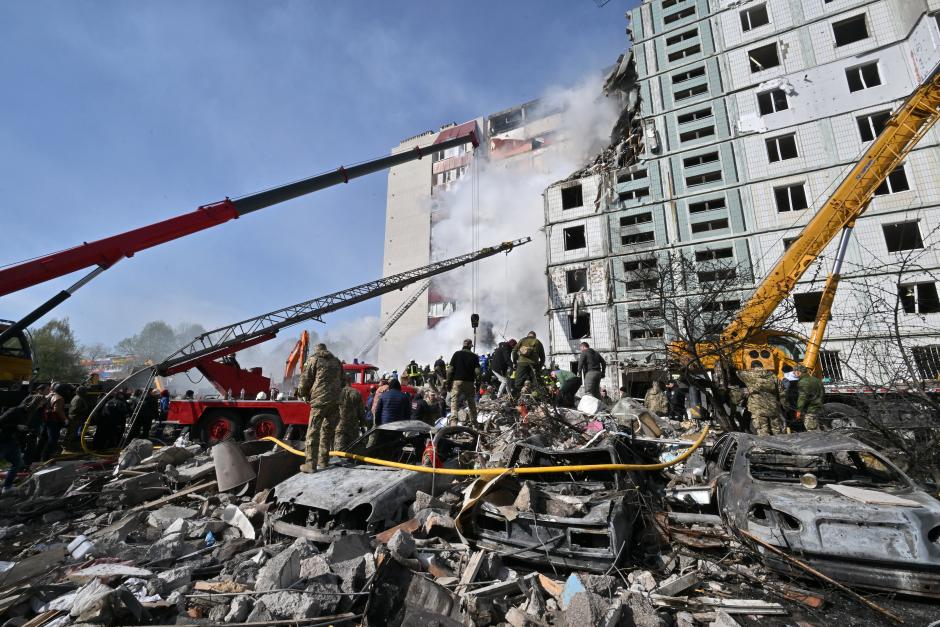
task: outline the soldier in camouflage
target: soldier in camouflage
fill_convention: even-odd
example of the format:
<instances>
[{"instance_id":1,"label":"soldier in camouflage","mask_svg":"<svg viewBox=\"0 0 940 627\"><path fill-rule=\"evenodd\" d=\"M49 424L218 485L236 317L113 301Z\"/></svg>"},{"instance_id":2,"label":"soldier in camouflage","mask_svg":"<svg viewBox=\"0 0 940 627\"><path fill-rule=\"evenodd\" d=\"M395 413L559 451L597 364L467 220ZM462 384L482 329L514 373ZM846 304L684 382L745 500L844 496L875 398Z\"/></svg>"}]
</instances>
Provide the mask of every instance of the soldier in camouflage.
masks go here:
<instances>
[{"instance_id":1,"label":"soldier in camouflage","mask_svg":"<svg viewBox=\"0 0 940 627\"><path fill-rule=\"evenodd\" d=\"M797 378L797 389L796 418L802 421L807 431L815 431L820 430L818 416L823 407L824 391L821 380L807 372L803 367L798 366L792 371Z\"/></svg>"},{"instance_id":2,"label":"soldier in camouflage","mask_svg":"<svg viewBox=\"0 0 940 627\"><path fill-rule=\"evenodd\" d=\"M738 370L738 378L746 385L748 394L747 407L751 414L752 424L757 435L762 436L784 434L784 427L782 419L782 408L779 400L777 380L773 373L763 368L756 368L749 370Z\"/></svg>"},{"instance_id":3,"label":"soldier in camouflage","mask_svg":"<svg viewBox=\"0 0 940 627\"><path fill-rule=\"evenodd\" d=\"M330 448L333 443L334 435L339 417L339 401L341 394L343 373L341 361L326 349L326 345L321 343L316 346L315 352L304 365L296 393L298 397L308 401L310 405L309 421L305 441L305 462L299 469L303 472L315 472L318 466L327 466ZM318 447L316 458L314 454L314 446Z\"/></svg>"},{"instance_id":4,"label":"soldier in camouflage","mask_svg":"<svg viewBox=\"0 0 940 627\"><path fill-rule=\"evenodd\" d=\"M336 430L334 450L343 450L360 435L360 429L365 423L365 410L361 394L355 388L351 387L348 376L343 381L339 404L339 421Z\"/></svg>"}]
</instances>

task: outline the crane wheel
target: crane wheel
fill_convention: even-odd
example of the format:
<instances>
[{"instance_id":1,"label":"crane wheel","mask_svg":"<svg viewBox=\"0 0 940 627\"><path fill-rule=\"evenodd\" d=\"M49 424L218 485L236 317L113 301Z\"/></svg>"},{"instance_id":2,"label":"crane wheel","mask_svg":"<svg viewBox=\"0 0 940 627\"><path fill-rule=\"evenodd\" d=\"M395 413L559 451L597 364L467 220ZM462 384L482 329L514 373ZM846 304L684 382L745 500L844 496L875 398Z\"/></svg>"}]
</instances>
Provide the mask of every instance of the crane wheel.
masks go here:
<instances>
[{"instance_id":1,"label":"crane wheel","mask_svg":"<svg viewBox=\"0 0 940 627\"><path fill-rule=\"evenodd\" d=\"M270 437L281 438L284 433L284 425L282 419L276 414L268 413L254 415L250 420L249 424L254 430L257 438Z\"/></svg>"},{"instance_id":2,"label":"crane wheel","mask_svg":"<svg viewBox=\"0 0 940 627\"><path fill-rule=\"evenodd\" d=\"M220 412L211 414L203 419L200 426L200 435L202 442L210 446L228 439L241 439L241 434L243 426L240 420L235 416L225 413Z\"/></svg>"}]
</instances>

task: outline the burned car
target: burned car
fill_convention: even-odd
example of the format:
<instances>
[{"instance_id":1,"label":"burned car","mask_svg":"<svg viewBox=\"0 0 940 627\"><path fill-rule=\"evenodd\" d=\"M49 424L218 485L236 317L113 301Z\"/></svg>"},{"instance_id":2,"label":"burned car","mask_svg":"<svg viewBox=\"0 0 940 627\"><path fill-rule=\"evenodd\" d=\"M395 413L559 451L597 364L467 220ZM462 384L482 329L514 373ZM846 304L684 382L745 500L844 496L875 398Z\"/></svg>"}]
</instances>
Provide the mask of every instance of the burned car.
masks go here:
<instances>
[{"instance_id":1,"label":"burned car","mask_svg":"<svg viewBox=\"0 0 940 627\"><path fill-rule=\"evenodd\" d=\"M504 475L487 482L481 479L473 485L457 519L458 530L471 544L523 562L604 573L628 553L639 511L637 479L633 474L619 471L574 472ZM570 450L552 450L529 443L516 443L510 455L508 466L575 466L622 463L622 450L614 445Z\"/></svg>"},{"instance_id":2,"label":"burned car","mask_svg":"<svg viewBox=\"0 0 940 627\"><path fill-rule=\"evenodd\" d=\"M766 437L735 433L720 438L709 455L708 476L714 481L720 515L730 527L743 529L759 539L791 553L823 573L841 582L886 591L940 598L940 502L916 486L903 472L872 448L845 434L815 432ZM790 573L787 563L767 554L768 565Z\"/></svg>"},{"instance_id":3,"label":"burned car","mask_svg":"<svg viewBox=\"0 0 940 627\"><path fill-rule=\"evenodd\" d=\"M430 493L433 485L438 491L450 484L452 477L376 465L342 458L313 474L298 473L274 487L274 505L269 511L268 524L273 531L293 537L303 537L318 542L331 543L336 537L349 533L375 533L404 521L418 490ZM350 445L345 452L406 464L421 465L426 446L432 437L432 428L424 422L410 420L384 424L371 430ZM437 443L437 456L443 466L456 467L462 451L473 451L475 440L466 429L448 428Z\"/></svg>"}]
</instances>

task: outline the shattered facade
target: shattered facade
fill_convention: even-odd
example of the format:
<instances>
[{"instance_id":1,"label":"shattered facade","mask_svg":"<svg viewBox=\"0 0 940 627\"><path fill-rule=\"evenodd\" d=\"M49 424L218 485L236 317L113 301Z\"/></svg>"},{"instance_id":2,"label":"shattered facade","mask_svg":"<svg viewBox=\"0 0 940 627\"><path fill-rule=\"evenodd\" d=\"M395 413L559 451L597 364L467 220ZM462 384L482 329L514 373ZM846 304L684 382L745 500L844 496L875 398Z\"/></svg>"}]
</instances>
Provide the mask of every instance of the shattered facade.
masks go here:
<instances>
[{"instance_id":1,"label":"shattered facade","mask_svg":"<svg viewBox=\"0 0 940 627\"><path fill-rule=\"evenodd\" d=\"M693 252L698 265L695 280L703 286L717 270L734 269L740 278L740 293L728 294L729 308L739 305L780 256L881 128L888 114L919 84L940 58L939 3L924 0L731 2L722 0L646 1L628 13L631 48L612 69L606 86L607 96L621 98L624 110L613 133L611 146L587 167L545 190L551 358L562 366L576 360L577 344L584 338L605 355L614 375L616 362L642 361L663 348L666 329L653 324L645 313L651 308L642 278L667 252ZM821 360L827 377L832 381L885 380L887 368L870 354L901 356L884 340L890 316L876 314L899 303L902 311L898 328L923 379L940 377L940 303L934 278L940 265L940 192L934 174L940 160L936 128L921 140L901 169L890 175L861 219L850 242ZM837 242L833 242L805 274L788 304L794 330L808 336Z\"/></svg>"},{"instance_id":2,"label":"shattered facade","mask_svg":"<svg viewBox=\"0 0 940 627\"><path fill-rule=\"evenodd\" d=\"M564 150L565 136L560 132L561 114L551 106L536 99L459 125L451 124L442 126L439 132L428 131L402 141L391 153L399 153L432 143L442 135L457 129L474 128L480 143L477 149L468 144L441 152L432 153L431 158L414 161L389 169L388 179L383 274L387 276L432 262L433 253L447 254L433 245L434 226L458 181L466 177L474 159L483 158L492 164L522 173L541 170L545 159L554 152ZM412 338L425 329L432 327L455 311L457 306L435 280L385 335L379 344L378 364L394 363L396 356L408 353L405 349ZM385 323L402 303L412 295L408 289L382 295L380 324ZM448 251L453 254L463 251Z\"/></svg>"}]
</instances>

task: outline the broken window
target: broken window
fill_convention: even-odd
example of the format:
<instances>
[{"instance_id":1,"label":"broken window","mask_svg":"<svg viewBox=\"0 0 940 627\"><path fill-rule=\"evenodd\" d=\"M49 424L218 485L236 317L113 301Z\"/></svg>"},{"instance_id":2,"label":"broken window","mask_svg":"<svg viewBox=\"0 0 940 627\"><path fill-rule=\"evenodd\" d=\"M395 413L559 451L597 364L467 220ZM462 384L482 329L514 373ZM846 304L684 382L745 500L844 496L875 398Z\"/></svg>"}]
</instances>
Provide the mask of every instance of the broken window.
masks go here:
<instances>
[{"instance_id":1,"label":"broken window","mask_svg":"<svg viewBox=\"0 0 940 627\"><path fill-rule=\"evenodd\" d=\"M740 12L740 16L742 31L746 32L769 23L769 17L766 4L761 4Z\"/></svg>"},{"instance_id":2,"label":"broken window","mask_svg":"<svg viewBox=\"0 0 940 627\"><path fill-rule=\"evenodd\" d=\"M677 102L705 93L707 93L709 88L707 84L702 84L674 92L674 100Z\"/></svg>"},{"instance_id":3,"label":"broken window","mask_svg":"<svg viewBox=\"0 0 940 627\"><path fill-rule=\"evenodd\" d=\"M618 174L617 183L626 183L644 179L648 177L648 173L647 169L639 169L632 171L622 172Z\"/></svg>"},{"instance_id":4,"label":"broken window","mask_svg":"<svg viewBox=\"0 0 940 627\"><path fill-rule=\"evenodd\" d=\"M649 196L649 187L645 188L639 188L631 190L626 190L618 193L619 201L627 201L640 199Z\"/></svg>"},{"instance_id":5,"label":"broken window","mask_svg":"<svg viewBox=\"0 0 940 627\"><path fill-rule=\"evenodd\" d=\"M804 323L814 322L818 311L822 295L821 291L816 292L809 292L794 294L793 299L796 316L798 321Z\"/></svg>"},{"instance_id":6,"label":"broken window","mask_svg":"<svg viewBox=\"0 0 940 627\"><path fill-rule=\"evenodd\" d=\"M757 94L757 97L759 110L761 115L767 115L785 110L789 108L786 92L782 89L775 89Z\"/></svg>"},{"instance_id":7,"label":"broken window","mask_svg":"<svg viewBox=\"0 0 940 627\"><path fill-rule=\"evenodd\" d=\"M716 151L682 159L684 168L689 168L714 162L719 161L719 153Z\"/></svg>"},{"instance_id":8,"label":"broken window","mask_svg":"<svg viewBox=\"0 0 940 627\"><path fill-rule=\"evenodd\" d=\"M625 281L624 286L627 291L634 291L641 290L652 291L656 289L657 285L657 279L644 279L642 280Z\"/></svg>"},{"instance_id":9,"label":"broken window","mask_svg":"<svg viewBox=\"0 0 940 627\"><path fill-rule=\"evenodd\" d=\"M590 314L586 313L580 313L576 319L569 315L568 319L570 330L569 339L579 339L591 337L590 320Z\"/></svg>"},{"instance_id":10,"label":"broken window","mask_svg":"<svg viewBox=\"0 0 940 627\"><path fill-rule=\"evenodd\" d=\"M688 211L690 214L719 209L726 207L726 201L724 197L717 198L691 203L688 206Z\"/></svg>"},{"instance_id":11,"label":"broken window","mask_svg":"<svg viewBox=\"0 0 940 627\"><path fill-rule=\"evenodd\" d=\"M680 134L679 138L681 142L693 141L694 140L706 138L715 134L715 126L709 126Z\"/></svg>"},{"instance_id":12,"label":"broken window","mask_svg":"<svg viewBox=\"0 0 940 627\"><path fill-rule=\"evenodd\" d=\"M713 112L711 107L708 107L680 115L676 119L678 124L684 124L700 120L709 118L713 116Z\"/></svg>"},{"instance_id":13,"label":"broken window","mask_svg":"<svg viewBox=\"0 0 940 627\"><path fill-rule=\"evenodd\" d=\"M835 40L835 46L838 47L850 44L868 38L869 34L867 28L865 15L864 13L833 23L832 27Z\"/></svg>"},{"instance_id":14,"label":"broken window","mask_svg":"<svg viewBox=\"0 0 940 627\"><path fill-rule=\"evenodd\" d=\"M871 114L858 117L857 122L860 135L862 141L866 142L874 140L884 129L891 114L889 110Z\"/></svg>"},{"instance_id":15,"label":"broken window","mask_svg":"<svg viewBox=\"0 0 940 627\"><path fill-rule=\"evenodd\" d=\"M696 11L694 5L681 10L664 16L663 19L664 24L669 24L695 15Z\"/></svg>"},{"instance_id":16,"label":"broken window","mask_svg":"<svg viewBox=\"0 0 940 627\"><path fill-rule=\"evenodd\" d=\"M568 294L576 293L587 289L587 271L583 268L566 271L566 288Z\"/></svg>"},{"instance_id":17,"label":"broken window","mask_svg":"<svg viewBox=\"0 0 940 627\"><path fill-rule=\"evenodd\" d=\"M565 210L583 206L582 186L579 184L560 189L561 191L562 209Z\"/></svg>"},{"instance_id":18,"label":"broken window","mask_svg":"<svg viewBox=\"0 0 940 627\"><path fill-rule=\"evenodd\" d=\"M564 229L563 233L564 237L564 250L573 250L585 248L586 246L585 225L581 225L579 226L571 227Z\"/></svg>"},{"instance_id":19,"label":"broken window","mask_svg":"<svg viewBox=\"0 0 940 627\"><path fill-rule=\"evenodd\" d=\"M624 216L620 218L620 226L623 227L652 222L652 215L651 211L646 213L638 214L630 216Z\"/></svg>"},{"instance_id":20,"label":"broken window","mask_svg":"<svg viewBox=\"0 0 940 627\"><path fill-rule=\"evenodd\" d=\"M719 170L715 171L686 177L685 182L688 187L705 184L722 180L722 172Z\"/></svg>"},{"instance_id":21,"label":"broken window","mask_svg":"<svg viewBox=\"0 0 940 627\"><path fill-rule=\"evenodd\" d=\"M928 345L926 346L918 346L911 349L913 360L921 378L925 380L935 380L940 379L940 345Z\"/></svg>"},{"instance_id":22,"label":"broken window","mask_svg":"<svg viewBox=\"0 0 940 627\"><path fill-rule=\"evenodd\" d=\"M630 339L637 339L660 338L664 337L664 328L660 327L659 328L641 329L630 329Z\"/></svg>"},{"instance_id":23,"label":"broken window","mask_svg":"<svg viewBox=\"0 0 940 627\"><path fill-rule=\"evenodd\" d=\"M846 75L850 92L854 92L880 85L882 84L877 61L851 68L846 70Z\"/></svg>"},{"instance_id":24,"label":"broken window","mask_svg":"<svg viewBox=\"0 0 940 627\"><path fill-rule=\"evenodd\" d=\"M902 486L908 485L904 478L868 451L841 450L819 453L795 453L785 450L767 449L754 446L747 454L750 475L754 480L799 484L802 476L808 473L815 476L820 486L832 483L850 482L857 487L875 487L887 485Z\"/></svg>"},{"instance_id":25,"label":"broken window","mask_svg":"<svg viewBox=\"0 0 940 627\"><path fill-rule=\"evenodd\" d=\"M705 283L721 281L728 281L735 280L737 277L735 268L722 268L713 270L697 272L697 276L700 283Z\"/></svg>"},{"instance_id":26,"label":"broken window","mask_svg":"<svg viewBox=\"0 0 940 627\"><path fill-rule=\"evenodd\" d=\"M798 157L795 138L795 134L790 134L769 139L766 140L766 146L769 163L772 163Z\"/></svg>"},{"instance_id":27,"label":"broken window","mask_svg":"<svg viewBox=\"0 0 940 627\"><path fill-rule=\"evenodd\" d=\"M910 188L903 165L901 165L886 177L886 179L875 189L874 196L887 195L904 191L908 191Z\"/></svg>"},{"instance_id":28,"label":"broken window","mask_svg":"<svg viewBox=\"0 0 940 627\"><path fill-rule=\"evenodd\" d=\"M774 188L774 194L777 211L782 212L800 210L808 208L808 204L803 182L782 187Z\"/></svg>"},{"instance_id":29,"label":"broken window","mask_svg":"<svg viewBox=\"0 0 940 627\"><path fill-rule=\"evenodd\" d=\"M733 258L733 247L725 247L723 248L715 248L695 251L695 258L696 262L703 262L722 259L729 259Z\"/></svg>"},{"instance_id":30,"label":"broken window","mask_svg":"<svg viewBox=\"0 0 940 627\"><path fill-rule=\"evenodd\" d=\"M748 55L750 67L752 73L760 72L773 67L779 66L780 62L776 43L772 43L748 51Z\"/></svg>"},{"instance_id":31,"label":"broken window","mask_svg":"<svg viewBox=\"0 0 940 627\"><path fill-rule=\"evenodd\" d=\"M843 381L843 376L841 367L840 352L838 351L820 350L819 355L819 360L824 378L834 382Z\"/></svg>"},{"instance_id":32,"label":"broken window","mask_svg":"<svg viewBox=\"0 0 940 627\"><path fill-rule=\"evenodd\" d=\"M703 312L713 313L725 311L726 312L733 312L740 308L741 305L740 300L720 300L701 304Z\"/></svg>"},{"instance_id":33,"label":"broken window","mask_svg":"<svg viewBox=\"0 0 940 627\"><path fill-rule=\"evenodd\" d=\"M935 282L922 282L912 284L900 285L898 289L898 297L905 313L914 314L923 314L936 313L940 312L940 300Z\"/></svg>"},{"instance_id":34,"label":"broken window","mask_svg":"<svg viewBox=\"0 0 940 627\"><path fill-rule=\"evenodd\" d=\"M668 37L665 41L666 45L669 46L698 37L698 28L694 28Z\"/></svg>"},{"instance_id":35,"label":"broken window","mask_svg":"<svg viewBox=\"0 0 940 627\"><path fill-rule=\"evenodd\" d=\"M658 267L658 259L654 257L649 258L635 259L624 262L624 272L633 272L642 269L654 269Z\"/></svg>"},{"instance_id":36,"label":"broken window","mask_svg":"<svg viewBox=\"0 0 940 627\"><path fill-rule=\"evenodd\" d=\"M729 222L727 218L721 218L717 219L700 222L692 223L691 228L692 233L699 233L717 230L725 229L729 227Z\"/></svg>"},{"instance_id":37,"label":"broken window","mask_svg":"<svg viewBox=\"0 0 940 627\"><path fill-rule=\"evenodd\" d=\"M662 310L658 308L630 308L628 311L628 317L632 319L648 319L662 317Z\"/></svg>"},{"instance_id":38,"label":"broken window","mask_svg":"<svg viewBox=\"0 0 940 627\"><path fill-rule=\"evenodd\" d=\"M701 53L701 49L700 45L696 44L669 54L667 58L671 63L693 55Z\"/></svg>"},{"instance_id":39,"label":"broken window","mask_svg":"<svg viewBox=\"0 0 940 627\"><path fill-rule=\"evenodd\" d=\"M655 239L655 234L651 231L649 232L645 232L626 235L621 235L621 244L625 246L630 245L636 245L644 243L653 242Z\"/></svg>"},{"instance_id":40,"label":"broken window","mask_svg":"<svg viewBox=\"0 0 940 627\"><path fill-rule=\"evenodd\" d=\"M705 75L706 71L704 65L684 72L673 75L671 80L673 84L677 84L683 82Z\"/></svg>"}]
</instances>

